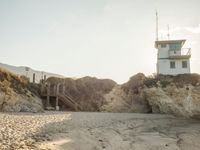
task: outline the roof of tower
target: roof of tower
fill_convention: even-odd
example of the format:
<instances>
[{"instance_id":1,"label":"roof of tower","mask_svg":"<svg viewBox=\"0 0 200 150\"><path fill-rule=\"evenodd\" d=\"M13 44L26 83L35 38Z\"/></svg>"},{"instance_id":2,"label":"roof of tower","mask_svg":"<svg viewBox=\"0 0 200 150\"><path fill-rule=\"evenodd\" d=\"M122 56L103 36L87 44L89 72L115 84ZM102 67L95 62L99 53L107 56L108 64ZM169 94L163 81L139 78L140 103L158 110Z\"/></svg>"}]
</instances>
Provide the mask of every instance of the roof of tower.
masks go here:
<instances>
[{"instance_id":1,"label":"roof of tower","mask_svg":"<svg viewBox=\"0 0 200 150\"><path fill-rule=\"evenodd\" d=\"M158 44L170 44L177 43L181 43L182 47L186 41L187 40L183 39L181 40L165 40L159 41L155 41L155 48L158 48Z\"/></svg>"}]
</instances>

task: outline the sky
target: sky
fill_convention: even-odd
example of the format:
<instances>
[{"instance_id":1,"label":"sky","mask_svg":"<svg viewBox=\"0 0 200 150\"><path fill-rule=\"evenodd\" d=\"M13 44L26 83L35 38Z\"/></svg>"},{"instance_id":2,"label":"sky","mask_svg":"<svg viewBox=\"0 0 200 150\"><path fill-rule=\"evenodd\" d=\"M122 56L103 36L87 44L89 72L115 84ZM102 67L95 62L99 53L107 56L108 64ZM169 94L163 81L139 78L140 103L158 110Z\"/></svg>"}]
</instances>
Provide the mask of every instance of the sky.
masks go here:
<instances>
[{"instance_id":1,"label":"sky","mask_svg":"<svg viewBox=\"0 0 200 150\"><path fill-rule=\"evenodd\" d=\"M34 69L61 74L67 77L73 77L94 76L100 78L109 78L114 80L119 83L123 83L136 73L141 72L147 75L151 75L156 72L157 51L154 47L156 22L155 19L155 12L158 11L159 39L167 39L167 27L169 24L170 39L187 39L185 46L192 48L191 67L191 71L195 73L200 73L200 13L199 8L200 4L200 0L72 0L0 0L0 62L17 66L28 66Z\"/></svg>"}]
</instances>

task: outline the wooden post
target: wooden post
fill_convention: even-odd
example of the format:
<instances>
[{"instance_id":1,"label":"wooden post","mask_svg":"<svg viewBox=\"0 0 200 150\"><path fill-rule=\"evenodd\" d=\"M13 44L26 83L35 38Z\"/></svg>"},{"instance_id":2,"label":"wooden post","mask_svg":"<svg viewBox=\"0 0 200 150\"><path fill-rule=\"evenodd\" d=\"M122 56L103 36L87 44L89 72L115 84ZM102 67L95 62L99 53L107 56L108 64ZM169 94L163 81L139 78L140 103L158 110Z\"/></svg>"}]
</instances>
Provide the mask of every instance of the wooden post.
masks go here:
<instances>
[{"instance_id":1,"label":"wooden post","mask_svg":"<svg viewBox=\"0 0 200 150\"><path fill-rule=\"evenodd\" d=\"M62 88L63 92L62 90L64 96L65 94L65 84L63 84L63 90Z\"/></svg>"},{"instance_id":2,"label":"wooden post","mask_svg":"<svg viewBox=\"0 0 200 150\"><path fill-rule=\"evenodd\" d=\"M47 83L47 96L46 107L50 107L49 106L50 102L49 104L50 100L50 83Z\"/></svg>"},{"instance_id":3,"label":"wooden post","mask_svg":"<svg viewBox=\"0 0 200 150\"><path fill-rule=\"evenodd\" d=\"M44 75L44 83L46 80L46 75Z\"/></svg>"},{"instance_id":4,"label":"wooden post","mask_svg":"<svg viewBox=\"0 0 200 150\"><path fill-rule=\"evenodd\" d=\"M54 85L54 86L53 90L52 95L57 96L58 92L57 94L57 85Z\"/></svg>"},{"instance_id":5,"label":"wooden post","mask_svg":"<svg viewBox=\"0 0 200 150\"><path fill-rule=\"evenodd\" d=\"M42 96L44 92L45 87L44 89L44 84L41 84L41 89L40 90Z\"/></svg>"},{"instance_id":6,"label":"wooden post","mask_svg":"<svg viewBox=\"0 0 200 150\"><path fill-rule=\"evenodd\" d=\"M35 73L33 73L33 83L35 83Z\"/></svg>"},{"instance_id":7,"label":"wooden post","mask_svg":"<svg viewBox=\"0 0 200 150\"><path fill-rule=\"evenodd\" d=\"M59 93L59 89L60 85L58 83L56 86L56 110L59 110L59 104L58 106L59 98L58 97Z\"/></svg>"}]
</instances>

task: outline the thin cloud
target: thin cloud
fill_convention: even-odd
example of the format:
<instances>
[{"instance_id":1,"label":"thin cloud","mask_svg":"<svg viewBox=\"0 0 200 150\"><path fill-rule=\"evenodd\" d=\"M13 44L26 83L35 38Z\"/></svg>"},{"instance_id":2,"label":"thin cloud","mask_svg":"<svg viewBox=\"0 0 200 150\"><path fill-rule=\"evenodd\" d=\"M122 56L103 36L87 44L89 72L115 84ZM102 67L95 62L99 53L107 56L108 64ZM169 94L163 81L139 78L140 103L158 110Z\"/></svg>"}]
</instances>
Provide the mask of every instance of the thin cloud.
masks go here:
<instances>
[{"instance_id":1,"label":"thin cloud","mask_svg":"<svg viewBox=\"0 0 200 150\"><path fill-rule=\"evenodd\" d=\"M186 30L192 33L199 34L200 32L200 24L196 27L185 27L185 31Z\"/></svg>"}]
</instances>

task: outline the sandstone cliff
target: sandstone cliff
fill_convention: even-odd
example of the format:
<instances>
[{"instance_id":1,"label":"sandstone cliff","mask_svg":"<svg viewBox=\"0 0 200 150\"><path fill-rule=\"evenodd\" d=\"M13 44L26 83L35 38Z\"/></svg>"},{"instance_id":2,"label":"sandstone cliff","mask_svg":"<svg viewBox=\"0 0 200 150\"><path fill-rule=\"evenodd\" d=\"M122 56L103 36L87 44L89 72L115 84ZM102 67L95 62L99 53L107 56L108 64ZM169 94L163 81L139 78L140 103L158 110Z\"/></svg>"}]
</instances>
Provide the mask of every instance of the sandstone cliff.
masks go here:
<instances>
[{"instance_id":1,"label":"sandstone cliff","mask_svg":"<svg viewBox=\"0 0 200 150\"><path fill-rule=\"evenodd\" d=\"M168 76L160 75L153 77L146 77L140 73L130 78L128 82L124 84L114 88L111 92L104 96L106 100L106 104L100 108L104 111L125 112L129 112L158 113L162 113L171 114L179 116L189 117L196 118L200 118L200 75L194 74L188 74L173 76Z\"/></svg>"},{"instance_id":2,"label":"sandstone cliff","mask_svg":"<svg viewBox=\"0 0 200 150\"><path fill-rule=\"evenodd\" d=\"M23 77L17 76L4 70L0 70L0 111L13 112L36 112L43 111L43 107L41 99L37 96L37 87L35 90L34 86L31 85L25 77Z\"/></svg>"},{"instance_id":3,"label":"sandstone cliff","mask_svg":"<svg viewBox=\"0 0 200 150\"><path fill-rule=\"evenodd\" d=\"M80 105L85 109L82 111L95 111L118 112L125 112L148 113L162 113L171 114L179 116L190 117L194 117L196 118L200 116L200 75L194 74L187 74L174 76L156 75L158 76L146 77L143 73L139 73L130 78L130 79L127 83L120 85L111 80L105 79L104 80L90 77L86 77L74 80L69 78L64 79L54 78L49 78L47 81L51 83L51 84L64 83L66 87L66 92Z\"/></svg>"},{"instance_id":4,"label":"sandstone cliff","mask_svg":"<svg viewBox=\"0 0 200 150\"><path fill-rule=\"evenodd\" d=\"M153 113L162 113L173 114L179 116L189 117L196 118L200 118L200 76L196 74L184 74L186 75L170 76L161 76L161 78L158 77L156 85L154 85L151 87L147 87L143 89L144 94L146 99L151 107Z\"/></svg>"},{"instance_id":5,"label":"sandstone cliff","mask_svg":"<svg viewBox=\"0 0 200 150\"><path fill-rule=\"evenodd\" d=\"M150 108L148 101L143 97L145 97L143 92L141 92L144 85L145 76L142 74L140 73L130 78L129 82L125 83L125 84L114 87L112 91L104 96L106 102L101 108L102 111L117 112L129 112L146 113L151 112L151 106Z\"/></svg>"}]
</instances>

